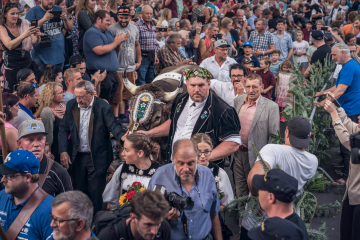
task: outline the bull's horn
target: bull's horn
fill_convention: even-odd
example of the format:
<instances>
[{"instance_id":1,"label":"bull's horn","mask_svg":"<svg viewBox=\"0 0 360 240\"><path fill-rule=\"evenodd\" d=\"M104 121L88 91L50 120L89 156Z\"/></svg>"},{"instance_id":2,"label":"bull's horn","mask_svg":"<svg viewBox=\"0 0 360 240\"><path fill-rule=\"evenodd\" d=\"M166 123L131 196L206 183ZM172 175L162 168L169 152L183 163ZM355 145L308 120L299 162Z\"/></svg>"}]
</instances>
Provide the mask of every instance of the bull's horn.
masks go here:
<instances>
[{"instance_id":1,"label":"bull's horn","mask_svg":"<svg viewBox=\"0 0 360 240\"><path fill-rule=\"evenodd\" d=\"M125 68L123 75L123 82L125 87L129 90L132 95L135 95L136 91L138 87L139 86L137 86L129 81L127 77L126 70Z\"/></svg>"},{"instance_id":2,"label":"bull's horn","mask_svg":"<svg viewBox=\"0 0 360 240\"><path fill-rule=\"evenodd\" d=\"M167 102L174 100L177 95L182 92L183 88L184 76L184 74L182 74L182 79L181 77L180 83L176 90L172 92L165 92L164 101Z\"/></svg>"}]
</instances>

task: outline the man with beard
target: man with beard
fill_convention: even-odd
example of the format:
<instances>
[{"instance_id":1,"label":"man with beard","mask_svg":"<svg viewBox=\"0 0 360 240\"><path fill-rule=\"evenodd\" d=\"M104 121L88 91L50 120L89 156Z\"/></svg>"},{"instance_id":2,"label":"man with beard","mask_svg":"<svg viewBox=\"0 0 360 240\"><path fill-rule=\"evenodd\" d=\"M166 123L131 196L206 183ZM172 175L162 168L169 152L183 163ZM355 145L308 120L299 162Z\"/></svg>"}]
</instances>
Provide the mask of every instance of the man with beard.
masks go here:
<instances>
[{"instance_id":1,"label":"man with beard","mask_svg":"<svg viewBox=\"0 0 360 240\"><path fill-rule=\"evenodd\" d=\"M52 237L48 240L85 240L90 238L94 235L91 231L91 226L93 214L93 205L91 201L86 194L80 191L68 191L55 197L52 203L52 210L50 214L51 222L50 226L53 230Z\"/></svg>"},{"instance_id":2,"label":"man with beard","mask_svg":"<svg viewBox=\"0 0 360 240\"><path fill-rule=\"evenodd\" d=\"M148 131L138 131L146 134L151 138L155 138L169 136L168 147L166 153L165 161L171 161L173 145L178 139L190 139L193 134L200 133L207 133L212 139L214 144L214 148L209 160L223 168L224 166L224 158L230 155L238 149L241 143L239 134L240 128L239 119L234 108L230 106L218 97L214 95L210 92L210 80L212 77L208 70L199 68L185 71L187 88L188 93L179 94L172 103L172 107L169 119L161 125Z\"/></svg>"},{"instance_id":3,"label":"man with beard","mask_svg":"<svg viewBox=\"0 0 360 240\"><path fill-rule=\"evenodd\" d=\"M228 56L228 52L229 46L225 40L221 39L216 41L214 45L215 51L215 55L210 57L203 60L200 66L206 69L212 74L214 78L224 82L229 82L231 81L229 76L229 65L237 63L234 59Z\"/></svg>"},{"instance_id":4,"label":"man with beard","mask_svg":"<svg viewBox=\"0 0 360 240\"><path fill-rule=\"evenodd\" d=\"M214 79L211 80L211 83L210 88L223 100L230 106L234 106L234 100L238 95L242 95L246 93L245 90L244 85L247 74L247 70L246 69L243 65L237 64L233 64L229 66L230 78L231 82L224 82Z\"/></svg>"},{"instance_id":5,"label":"man with beard","mask_svg":"<svg viewBox=\"0 0 360 240\"><path fill-rule=\"evenodd\" d=\"M233 169L236 192L236 197L248 196L249 192L247 181L248 175L256 160L256 155L251 144L254 143L255 147L260 150L265 145L272 142L271 133L276 135L280 127L280 118L278 105L274 102L260 95L263 89L263 85L261 76L257 74L250 74L245 81L245 87L246 95L238 96L234 101L234 107L237 113L241 126L240 135L242 144L234 155L234 159L231 165ZM240 218L240 226L242 220ZM239 203L238 207L241 207Z\"/></svg>"},{"instance_id":6,"label":"man with beard","mask_svg":"<svg viewBox=\"0 0 360 240\"><path fill-rule=\"evenodd\" d=\"M123 42L127 40L125 34L121 34L114 37L112 35L108 29L110 25L110 14L105 10L98 10L94 15L95 22L94 26L87 30L84 36L84 40L83 49L87 65L88 74L94 74L100 70L103 74L104 71L108 72L105 78L101 83L101 91L99 97L106 100L110 105L115 97L119 82L116 72L119 67L115 49L117 47Z\"/></svg>"},{"instance_id":7,"label":"man with beard","mask_svg":"<svg viewBox=\"0 0 360 240\"><path fill-rule=\"evenodd\" d=\"M61 7L54 5L54 0L42 0L40 5L34 7L29 10L24 18L30 22L35 19L38 19L38 27L40 27L41 32L45 34L50 37L51 46L42 48L40 46L41 44L34 45L31 54L33 60L39 68L38 76L42 76L46 69L46 65L50 64L55 65L63 69L65 60L64 56L65 54L63 28L68 32L72 32L72 24L67 18L66 14ZM51 19L55 17L50 11L61 11L60 22L51 22Z\"/></svg>"},{"instance_id":8,"label":"man with beard","mask_svg":"<svg viewBox=\"0 0 360 240\"><path fill-rule=\"evenodd\" d=\"M0 192L0 222L7 235L10 239L21 239L42 240L46 240L50 237L52 230L50 227L50 222L49 213L51 210L51 202L53 201L53 197L47 194L40 188L39 177L39 171L40 165L39 161L32 152L24 150L17 150L10 153L5 159L5 163L0 165L0 172L3 176L1 180L5 187L5 189ZM25 217L21 220L27 222L23 224L16 218L24 207L33 200L35 200L30 196L36 196L43 199L30 217L28 213ZM22 225L21 231L8 231L9 229L13 229L12 223ZM10 238L10 233L14 237Z\"/></svg>"},{"instance_id":9,"label":"man with beard","mask_svg":"<svg viewBox=\"0 0 360 240\"><path fill-rule=\"evenodd\" d=\"M158 191L144 190L145 191L138 192L131 198L130 207L130 218L123 218L118 222L111 224L105 228L97 235L100 240L115 240L122 239L131 240L135 239L140 240L144 239L149 240L171 240L171 228L169 223L166 219L169 211L169 204L162 194ZM119 235L116 234L116 228L118 229Z\"/></svg>"},{"instance_id":10,"label":"man with beard","mask_svg":"<svg viewBox=\"0 0 360 240\"><path fill-rule=\"evenodd\" d=\"M73 190L72 185L70 177L66 169L57 162L54 161L47 158L44 152L46 140L46 134L48 134L45 130L44 124L40 121L36 120L27 120L20 125L18 129L18 138L17 142L19 149L31 151L37 158L40 162L40 167L39 171L41 187L45 192L54 197L59 194L66 191ZM50 167L49 171L46 170Z\"/></svg>"},{"instance_id":11,"label":"man with beard","mask_svg":"<svg viewBox=\"0 0 360 240\"><path fill-rule=\"evenodd\" d=\"M118 121L125 123L129 123L129 119L125 115L125 101L131 100L132 95L124 86L122 78L124 70L126 69L127 78L130 82L135 83L135 72L141 64L142 59L140 46L139 39L139 32L138 28L134 25L129 23L131 19L130 14L130 8L124 4L121 6L119 6L117 14L118 22L116 22L109 27L110 33L115 37L120 34L128 34L127 40L117 47L117 55L119 64L119 68L117 70L117 75L119 79L119 85L117 89L116 95L112 103L115 116L119 116Z\"/></svg>"},{"instance_id":12,"label":"man with beard","mask_svg":"<svg viewBox=\"0 0 360 240\"><path fill-rule=\"evenodd\" d=\"M171 235L173 240L181 239L209 239L222 240L222 236L219 218L220 203L214 178L211 170L207 167L201 165L197 165L197 160L199 152L195 143L188 139L182 139L175 142L173 148L174 148L172 156L174 161L157 169L157 170L149 182L148 189L153 189L155 185L163 185L167 192L174 192L183 197L190 197L194 203L192 209L180 211L173 207L169 212L168 219L171 226Z\"/></svg>"}]
</instances>

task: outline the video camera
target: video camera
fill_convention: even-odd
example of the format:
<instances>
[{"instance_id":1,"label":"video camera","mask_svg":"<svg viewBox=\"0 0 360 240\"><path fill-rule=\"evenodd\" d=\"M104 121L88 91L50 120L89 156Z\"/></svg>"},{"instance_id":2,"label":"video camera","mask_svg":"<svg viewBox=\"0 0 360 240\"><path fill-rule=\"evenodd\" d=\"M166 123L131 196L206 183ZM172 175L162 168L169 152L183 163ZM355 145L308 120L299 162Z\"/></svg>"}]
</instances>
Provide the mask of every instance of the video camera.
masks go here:
<instances>
[{"instance_id":1,"label":"video camera","mask_svg":"<svg viewBox=\"0 0 360 240\"><path fill-rule=\"evenodd\" d=\"M167 192L165 186L161 185L155 185L153 189L153 191L160 191L164 196L169 203L171 210L171 207L173 207L179 210L190 210L194 207L194 203L191 198L192 197L184 197L174 192Z\"/></svg>"},{"instance_id":2,"label":"video camera","mask_svg":"<svg viewBox=\"0 0 360 240\"><path fill-rule=\"evenodd\" d=\"M350 139L351 155L352 163L355 164L360 164L360 132L350 135Z\"/></svg>"}]
</instances>

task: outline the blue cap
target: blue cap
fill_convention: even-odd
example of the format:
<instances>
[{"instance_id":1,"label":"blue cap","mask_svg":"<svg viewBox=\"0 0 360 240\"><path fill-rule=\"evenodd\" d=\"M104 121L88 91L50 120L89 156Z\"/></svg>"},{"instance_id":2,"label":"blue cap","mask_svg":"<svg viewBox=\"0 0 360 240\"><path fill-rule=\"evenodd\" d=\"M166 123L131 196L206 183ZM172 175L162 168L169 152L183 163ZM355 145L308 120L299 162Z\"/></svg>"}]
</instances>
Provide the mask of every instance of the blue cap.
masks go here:
<instances>
[{"instance_id":1,"label":"blue cap","mask_svg":"<svg viewBox=\"0 0 360 240\"><path fill-rule=\"evenodd\" d=\"M8 154L3 164L0 165L0 172L2 175L6 175L18 173L26 173L37 174L39 173L40 163L39 159L30 151L26 150L17 150Z\"/></svg>"},{"instance_id":2,"label":"blue cap","mask_svg":"<svg viewBox=\"0 0 360 240\"><path fill-rule=\"evenodd\" d=\"M248 238L255 240L261 239L272 240L278 240L283 239L288 240L300 240L304 239L304 234L302 230L296 225L292 222L288 220L277 217L272 217L274 218L269 218L264 221L261 226L252 228L248 233Z\"/></svg>"},{"instance_id":3,"label":"blue cap","mask_svg":"<svg viewBox=\"0 0 360 240\"><path fill-rule=\"evenodd\" d=\"M248 41L246 41L243 45L243 47L248 46L252 47L253 49L253 45L252 42Z\"/></svg>"}]
</instances>

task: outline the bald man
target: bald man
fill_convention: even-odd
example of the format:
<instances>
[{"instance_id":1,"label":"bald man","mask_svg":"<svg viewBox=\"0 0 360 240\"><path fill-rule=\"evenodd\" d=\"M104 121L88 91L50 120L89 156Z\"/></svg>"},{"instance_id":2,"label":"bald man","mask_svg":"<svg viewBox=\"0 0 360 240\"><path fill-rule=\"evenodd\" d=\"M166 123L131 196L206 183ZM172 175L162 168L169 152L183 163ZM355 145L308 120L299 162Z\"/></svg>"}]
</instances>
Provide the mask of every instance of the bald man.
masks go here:
<instances>
[{"instance_id":1,"label":"bald man","mask_svg":"<svg viewBox=\"0 0 360 240\"><path fill-rule=\"evenodd\" d=\"M180 218L180 209L172 208L169 212L168 220L172 228L171 235L173 240L190 239L211 239L211 233L215 240L222 240L221 230L218 213L220 209L220 201L218 197L215 181L212 173L209 168L197 164L198 150L195 144L190 139L182 139L174 142L172 156L174 161L157 169L150 181L147 189L153 189L155 185L164 185L167 192L174 192L183 197L190 197L195 204L190 210L183 210ZM185 234L183 222L186 223L187 235Z\"/></svg>"}]
</instances>

